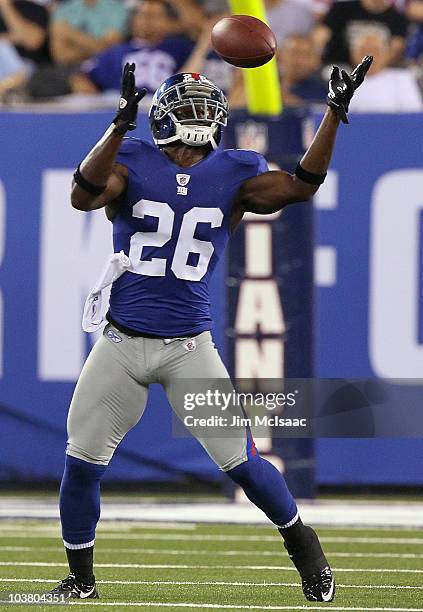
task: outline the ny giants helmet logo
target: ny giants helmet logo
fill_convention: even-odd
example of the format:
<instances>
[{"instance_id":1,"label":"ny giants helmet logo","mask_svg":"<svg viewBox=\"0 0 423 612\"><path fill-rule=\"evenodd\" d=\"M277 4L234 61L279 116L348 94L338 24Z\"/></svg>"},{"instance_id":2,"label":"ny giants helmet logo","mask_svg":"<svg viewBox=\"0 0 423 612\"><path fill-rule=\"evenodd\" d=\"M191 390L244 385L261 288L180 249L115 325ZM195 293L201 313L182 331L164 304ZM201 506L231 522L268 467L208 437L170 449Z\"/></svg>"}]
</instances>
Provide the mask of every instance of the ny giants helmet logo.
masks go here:
<instances>
[{"instance_id":1,"label":"ny giants helmet logo","mask_svg":"<svg viewBox=\"0 0 423 612\"><path fill-rule=\"evenodd\" d=\"M214 86L214 85L208 78L201 74L197 73L184 73L183 78L184 82L188 82L197 81L201 83L204 83L209 85Z\"/></svg>"}]
</instances>

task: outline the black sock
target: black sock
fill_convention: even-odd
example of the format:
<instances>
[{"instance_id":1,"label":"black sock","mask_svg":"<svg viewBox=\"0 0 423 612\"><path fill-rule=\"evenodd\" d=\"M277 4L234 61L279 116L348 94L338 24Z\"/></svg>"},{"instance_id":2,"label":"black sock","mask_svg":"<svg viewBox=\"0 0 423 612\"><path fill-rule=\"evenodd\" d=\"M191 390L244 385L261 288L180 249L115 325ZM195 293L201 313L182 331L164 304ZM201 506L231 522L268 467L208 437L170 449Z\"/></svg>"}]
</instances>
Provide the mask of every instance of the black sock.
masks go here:
<instances>
[{"instance_id":1,"label":"black sock","mask_svg":"<svg viewBox=\"0 0 423 612\"><path fill-rule=\"evenodd\" d=\"M77 582L85 584L94 584L95 580L95 577L93 573L93 554L94 546L78 549L73 549L65 548L71 573L74 574Z\"/></svg>"},{"instance_id":2,"label":"black sock","mask_svg":"<svg viewBox=\"0 0 423 612\"><path fill-rule=\"evenodd\" d=\"M292 561L303 578L319 572L329 565L321 547L318 537L314 530L310 527L303 524L300 518L296 523L290 527L285 529L278 529L284 539L284 544Z\"/></svg>"},{"instance_id":3,"label":"black sock","mask_svg":"<svg viewBox=\"0 0 423 612\"><path fill-rule=\"evenodd\" d=\"M293 545L297 544L299 540L303 537L304 526L302 522L301 518L298 518L296 522L291 526L287 528L278 528L279 533L281 534L287 546Z\"/></svg>"}]
</instances>

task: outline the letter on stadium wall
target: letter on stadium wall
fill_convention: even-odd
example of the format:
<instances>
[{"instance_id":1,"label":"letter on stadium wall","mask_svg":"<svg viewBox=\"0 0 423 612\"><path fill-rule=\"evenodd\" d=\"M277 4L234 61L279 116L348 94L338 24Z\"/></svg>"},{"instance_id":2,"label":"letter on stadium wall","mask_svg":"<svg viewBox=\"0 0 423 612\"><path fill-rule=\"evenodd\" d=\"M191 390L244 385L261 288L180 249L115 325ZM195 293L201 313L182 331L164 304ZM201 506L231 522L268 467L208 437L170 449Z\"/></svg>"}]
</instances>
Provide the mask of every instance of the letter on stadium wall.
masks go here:
<instances>
[{"instance_id":1,"label":"letter on stadium wall","mask_svg":"<svg viewBox=\"0 0 423 612\"><path fill-rule=\"evenodd\" d=\"M41 215L40 258L38 375L41 381L75 381L79 375L86 356L86 335L82 333L81 326L82 309L86 295L94 283L106 261L107 255L111 253L111 227L102 209L88 214L72 209L70 201L71 170L50 170L43 172Z\"/></svg>"},{"instance_id":2,"label":"letter on stadium wall","mask_svg":"<svg viewBox=\"0 0 423 612\"><path fill-rule=\"evenodd\" d=\"M384 175L376 182L373 192L371 213L369 323L369 351L373 369L378 376L389 378L421 378L423 370L423 344L419 343L419 311L420 221L423 208L423 171L419 169L408 169L390 172Z\"/></svg>"},{"instance_id":3,"label":"letter on stadium wall","mask_svg":"<svg viewBox=\"0 0 423 612\"><path fill-rule=\"evenodd\" d=\"M236 377L248 379L271 378L277 379L281 377L281 372L284 368L284 351L283 342L278 338L271 339L266 337L259 342L254 338L238 338L235 347Z\"/></svg>"},{"instance_id":4,"label":"letter on stadium wall","mask_svg":"<svg viewBox=\"0 0 423 612\"><path fill-rule=\"evenodd\" d=\"M270 223L248 223L245 227L245 248L246 268L252 278L268 278L273 273L272 260L273 256L272 245L272 229Z\"/></svg>"},{"instance_id":5,"label":"letter on stadium wall","mask_svg":"<svg viewBox=\"0 0 423 612\"><path fill-rule=\"evenodd\" d=\"M282 335L285 330L282 308L278 285L275 280L257 280L247 279L242 282L238 302L238 307L235 325L235 329L238 334L257 334L255 333ZM266 276L269 276L272 272L271 266Z\"/></svg>"}]
</instances>

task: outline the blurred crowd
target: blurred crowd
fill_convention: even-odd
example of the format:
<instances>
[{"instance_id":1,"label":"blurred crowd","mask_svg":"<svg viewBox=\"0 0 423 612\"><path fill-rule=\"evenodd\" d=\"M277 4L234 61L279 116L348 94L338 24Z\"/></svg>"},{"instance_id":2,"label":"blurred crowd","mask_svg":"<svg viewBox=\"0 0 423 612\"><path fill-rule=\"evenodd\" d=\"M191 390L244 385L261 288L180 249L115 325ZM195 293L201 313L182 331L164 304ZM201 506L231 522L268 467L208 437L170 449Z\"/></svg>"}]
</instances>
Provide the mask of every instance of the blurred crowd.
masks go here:
<instances>
[{"instance_id":1,"label":"blurred crowd","mask_svg":"<svg viewBox=\"0 0 423 612\"><path fill-rule=\"evenodd\" d=\"M203 72L227 93L233 108L246 106L242 71L227 64L211 49L210 32L215 22L229 12L226 0L0 0L0 100L4 105L63 99L100 98L119 90L122 67L127 61L136 63L137 87L145 87L151 95L163 80L175 72ZM423 0L265 0L268 22L278 41L278 62L281 89L285 105L294 107L325 102L328 76L333 63L351 69L366 53L375 57L364 88L360 88L352 101L351 110L361 112L410 112L422 110L423 64Z\"/></svg>"}]
</instances>

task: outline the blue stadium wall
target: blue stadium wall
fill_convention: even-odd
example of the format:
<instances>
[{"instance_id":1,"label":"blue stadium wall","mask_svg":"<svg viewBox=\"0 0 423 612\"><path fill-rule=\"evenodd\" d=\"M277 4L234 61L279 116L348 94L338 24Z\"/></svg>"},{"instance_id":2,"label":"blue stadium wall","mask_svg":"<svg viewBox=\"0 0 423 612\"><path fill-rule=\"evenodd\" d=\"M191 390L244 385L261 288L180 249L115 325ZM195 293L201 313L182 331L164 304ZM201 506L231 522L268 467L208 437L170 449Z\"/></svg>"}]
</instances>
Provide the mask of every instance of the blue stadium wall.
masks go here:
<instances>
[{"instance_id":1,"label":"blue stadium wall","mask_svg":"<svg viewBox=\"0 0 423 612\"><path fill-rule=\"evenodd\" d=\"M3 142L0 160L0 480L58 479L62 470L66 414L75 379L93 340L81 332L79 319L84 297L99 271L111 246L110 231L101 211L87 216L72 210L67 203L71 171L96 140L111 117L110 113L60 114L0 113ZM330 175L315 203L316 306L315 319L315 374L323 377L366 378L375 377L420 377L423 370L423 325L421 316L423 251L421 241L423 199L421 153L423 130L420 116L354 116L350 127L341 129ZM142 425L130 432L107 473L110 479L167 480L187 475L198 480L216 479L216 469L194 440L174 439L170 445L171 429L168 406L160 388L153 389ZM343 440L318 440L316 450L317 483L324 484L423 484L423 440ZM212 297L216 323L215 340L229 361L225 339L226 317L226 262L222 262L213 282ZM138 135L147 135L146 124L142 122Z\"/></svg>"}]
</instances>

